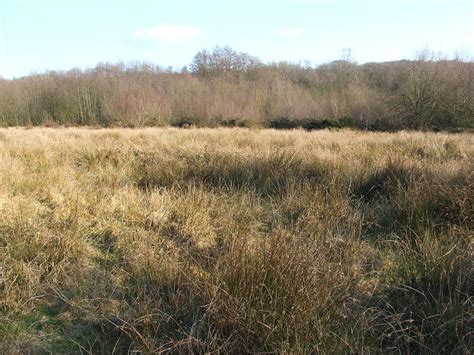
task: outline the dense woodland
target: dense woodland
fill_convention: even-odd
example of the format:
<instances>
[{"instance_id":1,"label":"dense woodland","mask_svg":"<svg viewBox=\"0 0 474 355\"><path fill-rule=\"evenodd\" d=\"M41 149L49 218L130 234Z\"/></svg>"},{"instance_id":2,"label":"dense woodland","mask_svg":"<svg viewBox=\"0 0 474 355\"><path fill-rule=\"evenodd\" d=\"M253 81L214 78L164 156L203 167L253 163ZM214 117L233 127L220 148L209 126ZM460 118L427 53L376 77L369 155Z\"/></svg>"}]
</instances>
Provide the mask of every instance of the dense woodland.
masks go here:
<instances>
[{"instance_id":1,"label":"dense woodland","mask_svg":"<svg viewBox=\"0 0 474 355\"><path fill-rule=\"evenodd\" d=\"M234 50L229 47L217 47L210 51L204 50L196 54L191 64L180 71L166 70L151 64L99 64L94 69L36 74L12 80L0 79L0 126L63 125L83 125L108 127L177 126L239 126L285 128L302 127L308 129L345 126L373 130L419 129L428 130L448 129L452 130L469 129L474 127L474 62L465 60L436 58L425 54L413 60L358 65L349 58L317 66L285 63L264 64L257 58Z\"/></svg>"}]
</instances>

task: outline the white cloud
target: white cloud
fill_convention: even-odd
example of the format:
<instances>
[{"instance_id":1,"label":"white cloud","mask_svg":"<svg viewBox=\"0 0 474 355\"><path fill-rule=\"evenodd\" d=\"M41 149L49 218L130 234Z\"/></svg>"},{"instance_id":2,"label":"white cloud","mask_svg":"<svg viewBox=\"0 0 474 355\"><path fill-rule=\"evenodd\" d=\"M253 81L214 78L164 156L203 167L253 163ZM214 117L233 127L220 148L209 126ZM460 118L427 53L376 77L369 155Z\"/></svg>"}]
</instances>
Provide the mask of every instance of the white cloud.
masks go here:
<instances>
[{"instance_id":1,"label":"white cloud","mask_svg":"<svg viewBox=\"0 0 474 355\"><path fill-rule=\"evenodd\" d=\"M303 35L304 35L305 30L302 28L299 27L295 28L284 28L279 30L280 35L286 37L300 37Z\"/></svg>"},{"instance_id":2,"label":"white cloud","mask_svg":"<svg viewBox=\"0 0 474 355\"><path fill-rule=\"evenodd\" d=\"M182 42L186 41L191 40L200 36L203 31L199 28L194 26L164 25L159 26L150 28L138 29L133 34L134 39L144 39L161 40L171 42Z\"/></svg>"}]
</instances>

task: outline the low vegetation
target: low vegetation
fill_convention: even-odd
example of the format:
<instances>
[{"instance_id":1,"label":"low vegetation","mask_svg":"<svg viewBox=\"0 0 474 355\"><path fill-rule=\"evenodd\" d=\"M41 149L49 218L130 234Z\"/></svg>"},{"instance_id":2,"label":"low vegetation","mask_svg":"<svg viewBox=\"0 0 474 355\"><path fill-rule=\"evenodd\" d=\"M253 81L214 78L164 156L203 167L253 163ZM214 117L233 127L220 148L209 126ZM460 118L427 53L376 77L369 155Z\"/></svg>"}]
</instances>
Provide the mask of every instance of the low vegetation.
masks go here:
<instances>
[{"instance_id":1,"label":"low vegetation","mask_svg":"<svg viewBox=\"0 0 474 355\"><path fill-rule=\"evenodd\" d=\"M373 133L356 131L254 130L239 128L196 129L90 129L12 128L0 130L0 349L1 353L150 352L329 352L363 352L466 353L474 349L474 276L472 235L474 228L474 137L470 134L423 133L419 132Z\"/></svg>"},{"instance_id":2,"label":"low vegetation","mask_svg":"<svg viewBox=\"0 0 474 355\"><path fill-rule=\"evenodd\" d=\"M460 58L448 59L433 55L426 51L413 60L357 65L350 57L317 66L283 63L263 63L248 54L237 52L228 47L198 52L191 64L180 71L164 69L148 64L99 64L96 68L87 70L75 69L65 72L51 72L10 80L0 80L0 126L91 126L114 127L185 126L209 127L224 126L284 128L302 127L309 130L331 127L345 127L376 131L390 131L406 129L461 131L474 128L474 62Z\"/></svg>"}]
</instances>

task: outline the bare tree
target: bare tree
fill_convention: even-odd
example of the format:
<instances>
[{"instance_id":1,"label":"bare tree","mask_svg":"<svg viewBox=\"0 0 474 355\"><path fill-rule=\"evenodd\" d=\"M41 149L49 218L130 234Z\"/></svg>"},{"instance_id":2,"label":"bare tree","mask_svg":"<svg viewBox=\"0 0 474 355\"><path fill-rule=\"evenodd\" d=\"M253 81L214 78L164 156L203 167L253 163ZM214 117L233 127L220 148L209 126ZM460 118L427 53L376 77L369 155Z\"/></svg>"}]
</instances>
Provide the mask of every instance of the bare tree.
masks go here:
<instances>
[{"instance_id":1,"label":"bare tree","mask_svg":"<svg viewBox=\"0 0 474 355\"><path fill-rule=\"evenodd\" d=\"M207 77L214 75L224 74L232 72L236 73L243 72L247 72L258 67L261 63L258 58L242 52L238 52L228 46L222 47L217 46L212 51L202 50L195 55L190 67L191 72L195 73L202 76Z\"/></svg>"},{"instance_id":2,"label":"bare tree","mask_svg":"<svg viewBox=\"0 0 474 355\"><path fill-rule=\"evenodd\" d=\"M438 69L436 63L423 57L410 63L407 77L402 79L403 81L399 87L395 94L394 103L399 116L406 125L410 128L426 128L433 120L439 108L439 98L440 90Z\"/></svg>"}]
</instances>

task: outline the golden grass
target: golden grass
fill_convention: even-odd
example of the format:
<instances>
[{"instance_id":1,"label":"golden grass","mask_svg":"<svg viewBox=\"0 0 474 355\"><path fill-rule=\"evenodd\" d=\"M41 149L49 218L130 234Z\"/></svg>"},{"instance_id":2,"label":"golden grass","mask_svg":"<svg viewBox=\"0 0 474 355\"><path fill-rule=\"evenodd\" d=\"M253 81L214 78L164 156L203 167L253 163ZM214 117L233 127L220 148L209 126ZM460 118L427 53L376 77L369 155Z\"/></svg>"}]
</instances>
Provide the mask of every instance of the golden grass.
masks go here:
<instances>
[{"instance_id":1,"label":"golden grass","mask_svg":"<svg viewBox=\"0 0 474 355\"><path fill-rule=\"evenodd\" d=\"M4 352L97 352L101 353L138 351L309 352L411 351L418 352L464 352L473 347L473 268L472 261L474 136L470 134L398 133L368 133L352 131L288 131L233 129L28 129L0 129L0 349Z\"/></svg>"}]
</instances>

